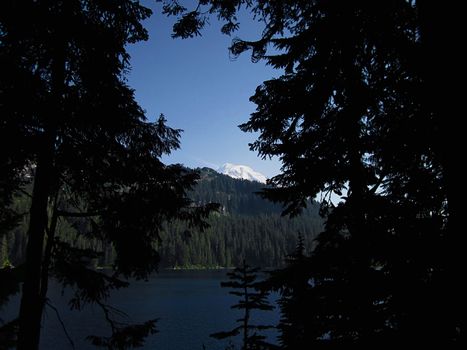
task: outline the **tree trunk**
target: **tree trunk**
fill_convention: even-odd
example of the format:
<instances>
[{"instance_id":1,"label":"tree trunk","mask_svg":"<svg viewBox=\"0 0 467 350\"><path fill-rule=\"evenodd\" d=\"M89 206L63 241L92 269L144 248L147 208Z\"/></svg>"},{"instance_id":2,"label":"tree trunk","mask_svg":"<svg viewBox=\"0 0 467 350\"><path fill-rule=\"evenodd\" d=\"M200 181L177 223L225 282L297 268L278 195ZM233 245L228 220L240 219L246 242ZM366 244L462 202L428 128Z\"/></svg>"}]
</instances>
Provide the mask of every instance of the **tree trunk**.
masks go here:
<instances>
[{"instance_id":1,"label":"tree trunk","mask_svg":"<svg viewBox=\"0 0 467 350\"><path fill-rule=\"evenodd\" d=\"M368 223L366 218L368 183L363 161L364 147L361 137L363 124L362 119L365 114L368 104L367 97L368 93L362 79L361 73L355 64L357 54L356 49L357 43L352 44L351 37L346 41L344 59L344 66L347 77L348 103L347 103L348 167L349 192L346 203L348 207L347 227L351 236L352 245L348 253L353 259L349 277L349 295L345 296L350 303L352 327L357 331L359 339L364 339L370 336L375 326L369 321L374 317L371 297L366 287L370 282L368 278L368 268L370 259Z\"/></svg>"},{"instance_id":2,"label":"tree trunk","mask_svg":"<svg viewBox=\"0 0 467 350\"><path fill-rule=\"evenodd\" d=\"M18 350L31 350L38 349L40 336L40 329L42 313L42 301L40 297L42 260L44 237L48 219L47 210L50 188L50 183L52 168L52 155L48 146L42 153L41 159L39 159L36 169L33 192L32 202L30 210L30 219L28 233L28 239L26 255L25 272L25 280L23 284L19 320Z\"/></svg>"},{"instance_id":3,"label":"tree trunk","mask_svg":"<svg viewBox=\"0 0 467 350\"><path fill-rule=\"evenodd\" d=\"M51 262L52 254L54 246L55 238L55 234L58 221L58 211L57 207L58 195L56 195L55 198L53 211L49 228L47 232L47 240L45 248L41 274L40 297L42 303L42 307L44 309L47 299L49 268Z\"/></svg>"},{"instance_id":4,"label":"tree trunk","mask_svg":"<svg viewBox=\"0 0 467 350\"><path fill-rule=\"evenodd\" d=\"M65 43L59 35L63 34L59 30L55 35L55 51L51 67L51 79L50 104L48 108L43 111L44 128L43 141L39 150L31 204L25 267L25 280L23 284L19 319L18 350L36 350L39 346L41 322L45 293L41 291L41 280L48 278L47 270L43 271L43 261L44 239L48 221L48 205L55 179L54 163L56 142L58 126L58 119L61 115L65 76Z\"/></svg>"}]
</instances>

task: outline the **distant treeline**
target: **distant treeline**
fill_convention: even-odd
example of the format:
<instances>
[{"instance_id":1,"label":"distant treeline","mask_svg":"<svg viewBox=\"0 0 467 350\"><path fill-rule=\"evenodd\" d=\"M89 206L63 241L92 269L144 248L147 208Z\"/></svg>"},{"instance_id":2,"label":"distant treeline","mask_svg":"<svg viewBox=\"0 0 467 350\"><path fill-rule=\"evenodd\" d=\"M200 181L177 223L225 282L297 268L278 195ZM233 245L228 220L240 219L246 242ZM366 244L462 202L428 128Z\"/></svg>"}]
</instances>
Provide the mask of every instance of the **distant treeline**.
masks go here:
<instances>
[{"instance_id":1,"label":"distant treeline","mask_svg":"<svg viewBox=\"0 0 467 350\"><path fill-rule=\"evenodd\" d=\"M254 194L264 186L259 183L235 179L219 174L211 169L203 168L201 172L201 179L191 195L196 205L210 202L222 204L219 213L213 214L209 221L210 227L203 232L189 229L183 222L174 222L165 226L159 247L161 267L201 268L208 267L226 267L239 266L244 258L253 266L270 267L282 266L285 257L295 248L299 232L305 237L307 250L312 249L313 241L322 228L322 220L319 216L316 203L311 203L301 216L291 219L281 216L281 207L265 200ZM113 247L97 240L84 239L82 235L76 235L77 230L81 232L90 229L84 225L82 220L74 218L60 221L59 225L60 239L80 248L90 248L102 252L102 256L93 263L100 266L112 265L114 257ZM23 259L27 242L26 231L28 216L22 217L23 223L10 233L2 236L0 255L0 262L18 265ZM19 196L15 204L23 212L27 212L29 201L27 196Z\"/></svg>"}]
</instances>

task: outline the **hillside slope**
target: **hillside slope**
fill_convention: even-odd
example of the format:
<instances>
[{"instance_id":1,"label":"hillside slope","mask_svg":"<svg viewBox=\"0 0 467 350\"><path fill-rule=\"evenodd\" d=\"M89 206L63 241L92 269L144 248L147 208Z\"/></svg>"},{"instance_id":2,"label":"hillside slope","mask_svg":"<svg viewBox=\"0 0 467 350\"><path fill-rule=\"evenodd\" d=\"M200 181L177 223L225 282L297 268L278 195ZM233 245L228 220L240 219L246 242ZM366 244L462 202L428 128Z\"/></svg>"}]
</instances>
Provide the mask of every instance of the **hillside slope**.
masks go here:
<instances>
[{"instance_id":1,"label":"hillside slope","mask_svg":"<svg viewBox=\"0 0 467 350\"><path fill-rule=\"evenodd\" d=\"M281 265L285 256L294 249L299 231L305 238L306 245L308 250L312 249L314 239L321 230L322 226L322 220L318 214L318 207L316 203L311 203L301 216L291 219L281 216L282 207L261 198L255 193L261 190L265 185L258 182L236 179L219 173L209 168L200 169L201 179L194 191L192 197L196 203L216 202L221 204L221 212L217 215L213 215L210 221L211 227L204 232L192 232L182 225L173 224L168 228L163 238L163 244L160 251L163 266L238 266L244 258L252 265L264 267L273 267Z\"/></svg>"},{"instance_id":2,"label":"hillside slope","mask_svg":"<svg viewBox=\"0 0 467 350\"><path fill-rule=\"evenodd\" d=\"M178 221L165 226L159 249L162 267L227 267L239 265L244 258L252 265L264 267L280 266L285 256L293 250L296 243L298 231L304 235L307 247L311 250L313 241L322 228L322 220L319 216L317 205L312 203L301 216L291 219L281 217L281 207L265 200L256 194L265 185L261 183L238 179L221 174L210 168L201 168L200 172L201 178L191 195L195 203L200 204L215 202L221 204L221 210L210 218L211 227L203 232L193 231ZM103 252L103 256L97 263L101 265L110 265L115 257L112 247L97 241L87 241L75 232L87 226L80 220L76 219L72 222L63 220L59 224L60 239L80 248L90 248ZM23 260L26 244L26 230L28 218L24 216L19 226L9 233L0 236L0 265L7 261L17 265ZM28 197L18 197L15 205L23 212L27 212L29 205Z\"/></svg>"}]
</instances>

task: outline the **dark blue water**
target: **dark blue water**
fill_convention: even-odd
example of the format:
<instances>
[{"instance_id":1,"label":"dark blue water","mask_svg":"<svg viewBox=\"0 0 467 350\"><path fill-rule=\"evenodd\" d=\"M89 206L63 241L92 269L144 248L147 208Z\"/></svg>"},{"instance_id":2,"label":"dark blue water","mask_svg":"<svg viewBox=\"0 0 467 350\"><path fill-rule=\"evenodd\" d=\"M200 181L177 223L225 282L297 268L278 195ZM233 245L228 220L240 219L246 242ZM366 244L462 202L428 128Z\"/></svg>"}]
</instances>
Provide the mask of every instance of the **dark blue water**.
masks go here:
<instances>
[{"instance_id":1,"label":"dark blue water","mask_svg":"<svg viewBox=\"0 0 467 350\"><path fill-rule=\"evenodd\" d=\"M132 282L130 287L113 293L108 303L127 313L131 322L143 322L148 319L159 318L157 325L158 333L147 339L144 349L177 350L202 350L204 345L207 350L224 350L228 342L210 338L209 334L220 331L226 331L235 327L235 320L241 317L241 311L229 309L237 298L228 294L228 289L220 288L220 282L226 280L225 271L162 271L147 282L141 281ZM90 306L81 311L69 311L68 303L70 292L66 291L62 296L62 288L57 284L52 282L49 291L49 297L52 303L59 311L62 319L77 349L96 349L84 338L90 334L102 336L110 335L110 331L99 308ZM52 308L48 308L44 318L40 349L44 350L63 349L72 349ZM279 313L277 309L272 311L253 313L253 322L260 324L277 324ZM3 315L13 314L17 308L18 298L1 311ZM269 331L268 335L270 342L275 340L275 331Z\"/></svg>"}]
</instances>

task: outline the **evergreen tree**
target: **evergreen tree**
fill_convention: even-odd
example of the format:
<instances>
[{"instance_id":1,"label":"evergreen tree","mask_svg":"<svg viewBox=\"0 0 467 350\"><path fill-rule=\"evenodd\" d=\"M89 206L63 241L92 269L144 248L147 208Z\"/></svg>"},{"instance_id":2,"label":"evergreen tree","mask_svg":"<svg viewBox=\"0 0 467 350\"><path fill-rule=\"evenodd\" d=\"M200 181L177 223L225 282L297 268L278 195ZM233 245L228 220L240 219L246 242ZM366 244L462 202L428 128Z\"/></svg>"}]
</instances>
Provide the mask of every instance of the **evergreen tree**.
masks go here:
<instances>
[{"instance_id":1,"label":"evergreen tree","mask_svg":"<svg viewBox=\"0 0 467 350\"><path fill-rule=\"evenodd\" d=\"M265 311L273 309L267 299L268 293L263 291L258 291L259 283L257 280L257 273L260 269L250 267L244 259L242 266L236 268L227 274L230 281L221 283L221 287L234 289L228 293L240 298L237 304L231 306L232 309L238 309L244 311L243 317L236 321L241 324L230 331L211 334L211 337L222 339L234 337L240 335L242 336L242 350L261 349L267 349L271 346L265 341L265 337L256 331L266 330L272 326L256 325L251 324L251 314L253 310L260 310Z\"/></svg>"},{"instance_id":2,"label":"evergreen tree","mask_svg":"<svg viewBox=\"0 0 467 350\"><path fill-rule=\"evenodd\" d=\"M305 253L305 247L303 235L299 234L297 243L294 252L286 258L286 264L284 268L274 270L263 284L263 288L268 290L279 291L280 295L278 302L281 313L281 318L277 327L279 331L279 340L282 349L298 349L308 343L306 339L314 334L315 330L308 322L309 319L308 314L310 308L311 296L311 275L309 269L309 259Z\"/></svg>"},{"instance_id":3,"label":"evergreen tree","mask_svg":"<svg viewBox=\"0 0 467 350\"><path fill-rule=\"evenodd\" d=\"M163 117L149 123L125 80L125 73L129 68L127 45L147 39L147 32L140 23L152 13L137 1L121 0L109 2L76 0L56 1L7 0L0 3L0 112L2 119L0 126L1 157L0 164L1 222L12 219L10 206L13 196L31 185L27 244L19 321L18 350L32 350L38 348L43 308L48 305L47 292L48 279L51 274L67 285L76 286L77 290L71 305L78 310L89 302L99 306L112 326L112 346L122 348L139 343L141 338L154 330L154 321L133 327L118 326L112 319L112 310L105 302L111 289L123 287L127 284L119 280L118 276L144 278L156 269L159 259L155 247L163 221L178 218L195 225L211 209L193 207L187 195L198 175L177 165L165 166L159 158L179 146L180 131L167 127ZM66 218L80 226L78 233L82 239L101 240L115 249L114 275L108 276L89 269L89 263L101 253L71 246L62 240L60 225Z\"/></svg>"},{"instance_id":4,"label":"evergreen tree","mask_svg":"<svg viewBox=\"0 0 467 350\"><path fill-rule=\"evenodd\" d=\"M260 39L252 41L235 39L230 49L235 56L251 48L253 61L263 59L274 67L283 70L283 76L262 83L251 100L258 106L249 121L240 126L242 130L260 132L259 138L250 147L264 157L278 156L283 164L282 173L269 181L274 186L263 191L263 196L287 205L286 214L296 214L306 203L306 199L323 192L327 198L321 208L327 219L325 228L310 259L306 274L313 279L307 316L315 330L302 345L321 344L340 345L412 341L420 343L440 342L447 345L460 339L462 327L457 305L461 304L459 280L460 272L459 236L453 228L458 216L459 198L450 179L453 175L452 141L446 142L455 124L443 109L451 107L450 98L435 85L440 81L451 92L444 69L455 75L443 50L452 51L448 44L450 34L440 19L447 19L452 9L441 9L439 2L407 1L248 1L238 0L226 2L204 1L192 12L171 1L165 6L165 13L180 16L174 27L174 35L184 38L199 35L208 15L215 13L224 23L222 32L231 33L239 27L237 13L241 6L247 7L265 25ZM345 195L337 206L330 200L332 194ZM453 292L447 292L446 284L452 286Z\"/></svg>"}]
</instances>

